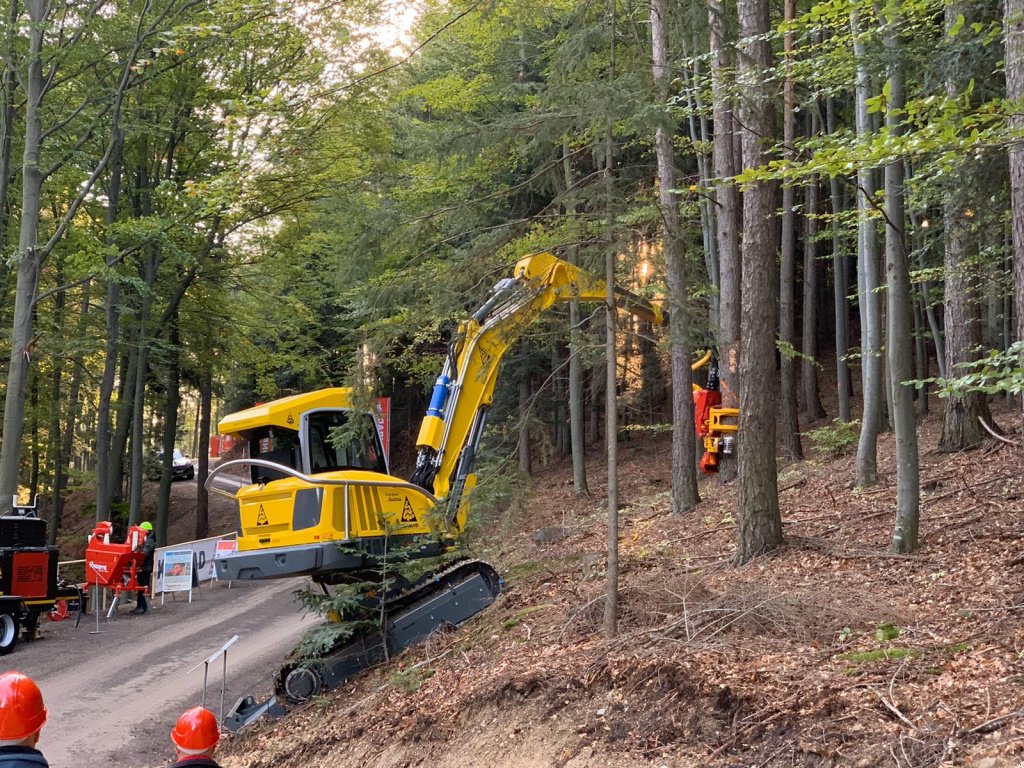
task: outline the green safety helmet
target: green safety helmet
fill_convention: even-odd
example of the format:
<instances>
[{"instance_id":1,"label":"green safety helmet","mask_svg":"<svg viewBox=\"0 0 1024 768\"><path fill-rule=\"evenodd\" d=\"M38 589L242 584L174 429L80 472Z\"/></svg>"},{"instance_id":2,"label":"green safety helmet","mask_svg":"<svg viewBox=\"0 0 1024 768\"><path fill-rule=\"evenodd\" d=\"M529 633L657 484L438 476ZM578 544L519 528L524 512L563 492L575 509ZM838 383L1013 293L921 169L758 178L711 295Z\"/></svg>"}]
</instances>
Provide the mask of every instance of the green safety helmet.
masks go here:
<instances>
[{"instance_id":1,"label":"green safety helmet","mask_svg":"<svg viewBox=\"0 0 1024 768\"><path fill-rule=\"evenodd\" d=\"M139 527L147 531L152 531L153 527L151 523L147 521L146 522L142 522Z\"/></svg>"}]
</instances>

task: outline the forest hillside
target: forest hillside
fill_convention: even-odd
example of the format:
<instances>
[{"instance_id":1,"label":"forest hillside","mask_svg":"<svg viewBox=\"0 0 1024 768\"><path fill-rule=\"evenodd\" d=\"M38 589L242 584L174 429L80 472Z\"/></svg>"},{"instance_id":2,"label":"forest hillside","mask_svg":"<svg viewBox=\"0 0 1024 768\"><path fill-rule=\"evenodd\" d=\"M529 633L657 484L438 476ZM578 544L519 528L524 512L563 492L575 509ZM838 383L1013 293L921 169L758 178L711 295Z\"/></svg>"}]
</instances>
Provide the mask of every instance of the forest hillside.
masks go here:
<instances>
[{"instance_id":1,"label":"forest hillside","mask_svg":"<svg viewBox=\"0 0 1024 768\"><path fill-rule=\"evenodd\" d=\"M443 634L275 722L263 721L226 744L223 763L227 768L444 766L448 768L647 766L1012 766L1024 755L1019 689L1024 671L1024 596L1014 575L1024 566L1020 509L1024 487L1019 450L995 441L978 451L950 456L936 453L939 419L921 423L924 494L920 552L912 556L889 554L887 524L894 497L893 435L881 436L879 486L856 491L853 458L820 456L783 466L778 479L787 541L778 551L738 569L733 567L735 487L704 481L700 508L684 515L670 514L668 439L633 440L622 447L621 618L618 638L602 639L604 509L602 468L594 461L591 498L575 498L571 491L571 467L564 460L537 471L528 501L497 519L479 541L479 554L497 562L508 584L498 603L458 630Z\"/></svg>"}]
</instances>

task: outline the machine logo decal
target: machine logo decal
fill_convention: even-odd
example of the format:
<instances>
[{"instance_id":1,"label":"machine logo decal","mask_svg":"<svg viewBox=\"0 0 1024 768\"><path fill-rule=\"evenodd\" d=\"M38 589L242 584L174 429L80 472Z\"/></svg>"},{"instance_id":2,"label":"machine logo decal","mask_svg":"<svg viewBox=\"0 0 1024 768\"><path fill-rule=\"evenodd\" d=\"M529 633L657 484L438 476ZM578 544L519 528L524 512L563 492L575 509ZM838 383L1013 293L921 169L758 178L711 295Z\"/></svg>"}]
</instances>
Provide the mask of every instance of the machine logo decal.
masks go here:
<instances>
[{"instance_id":1,"label":"machine logo decal","mask_svg":"<svg viewBox=\"0 0 1024 768\"><path fill-rule=\"evenodd\" d=\"M412 506L407 496L405 498L404 505L400 521L404 523L413 523L417 522L417 518Z\"/></svg>"},{"instance_id":2,"label":"machine logo decal","mask_svg":"<svg viewBox=\"0 0 1024 768\"><path fill-rule=\"evenodd\" d=\"M257 526L264 526L269 525L269 522L265 512L262 504L260 504L257 520Z\"/></svg>"},{"instance_id":3,"label":"machine logo decal","mask_svg":"<svg viewBox=\"0 0 1024 768\"><path fill-rule=\"evenodd\" d=\"M287 416L286 421L288 425L294 424L294 419L291 413L289 412Z\"/></svg>"}]
</instances>

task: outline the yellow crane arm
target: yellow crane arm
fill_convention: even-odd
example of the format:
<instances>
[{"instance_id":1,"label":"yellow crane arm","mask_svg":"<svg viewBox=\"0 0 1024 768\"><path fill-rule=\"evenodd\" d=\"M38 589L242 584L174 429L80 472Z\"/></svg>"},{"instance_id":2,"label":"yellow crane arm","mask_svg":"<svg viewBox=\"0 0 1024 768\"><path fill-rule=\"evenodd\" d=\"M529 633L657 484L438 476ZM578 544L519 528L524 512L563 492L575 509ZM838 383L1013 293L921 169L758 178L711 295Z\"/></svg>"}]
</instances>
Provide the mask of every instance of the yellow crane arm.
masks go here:
<instances>
[{"instance_id":1,"label":"yellow crane arm","mask_svg":"<svg viewBox=\"0 0 1024 768\"><path fill-rule=\"evenodd\" d=\"M448 520L461 527L464 522L461 500L464 493L474 482L472 473L502 358L531 322L555 303L571 301L600 302L606 299L606 285L604 281L548 252L521 259L516 265L512 277L504 279L495 285L484 304L462 324L450 347L445 365L435 384L430 406L422 423L417 441L418 455L416 469L411 480L445 502ZM616 305L659 326L667 323L667 313L644 298L615 287Z\"/></svg>"}]
</instances>

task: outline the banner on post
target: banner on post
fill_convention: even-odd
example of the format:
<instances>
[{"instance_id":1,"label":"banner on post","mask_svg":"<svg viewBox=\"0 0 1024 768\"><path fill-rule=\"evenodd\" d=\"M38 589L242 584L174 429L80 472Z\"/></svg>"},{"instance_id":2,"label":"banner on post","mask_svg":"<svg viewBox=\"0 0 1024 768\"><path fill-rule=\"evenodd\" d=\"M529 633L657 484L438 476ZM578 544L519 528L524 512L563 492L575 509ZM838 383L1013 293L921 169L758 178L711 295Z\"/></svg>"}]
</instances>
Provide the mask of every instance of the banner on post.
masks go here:
<instances>
[{"instance_id":1,"label":"banner on post","mask_svg":"<svg viewBox=\"0 0 1024 768\"><path fill-rule=\"evenodd\" d=\"M214 559L223 557L233 553L237 550L237 541L233 539L217 540ZM214 568L213 578L219 579Z\"/></svg>"}]
</instances>

